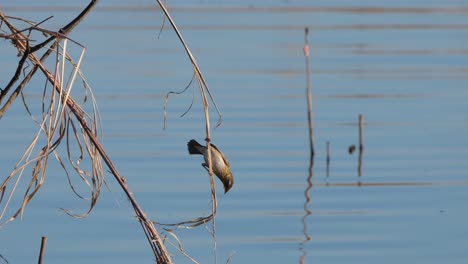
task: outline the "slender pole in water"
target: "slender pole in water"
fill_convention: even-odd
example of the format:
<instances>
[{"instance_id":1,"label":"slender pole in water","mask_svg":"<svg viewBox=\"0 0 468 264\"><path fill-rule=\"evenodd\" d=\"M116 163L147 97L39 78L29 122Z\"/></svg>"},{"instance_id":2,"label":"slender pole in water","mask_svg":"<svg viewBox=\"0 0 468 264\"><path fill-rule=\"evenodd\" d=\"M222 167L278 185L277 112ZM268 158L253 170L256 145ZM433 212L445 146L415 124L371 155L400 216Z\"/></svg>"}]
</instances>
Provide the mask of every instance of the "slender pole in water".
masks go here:
<instances>
[{"instance_id":1,"label":"slender pole in water","mask_svg":"<svg viewBox=\"0 0 468 264\"><path fill-rule=\"evenodd\" d=\"M43 236L41 240L40 252L38 262L38 264L42 264L42 262L44 254L45 246L46 246L47 238L46 236Z\"/></svg>"},{"instance_id":2,"label":"slender pole in water","mask_svg":"<svg viewBox=\"0 0 468 264\"><path fill-rule=\"evenodd\" d=\"M364 123L362 114L359 114L359 149L358 168L358 176L361 176L362 174L362 158L364 146L363 145L363 123Z\"/></svg>"},{"instance_id":3,"label":"slender pole in water","mask_svg":"<svg viewBox=\"0 0 468 264\"><path fill-rule=\"evenodd\" d=\"M327 154L326 157L326 174L327 178L329 175L330 159L330 143L328 140L326 143L326 151L327 149L326 154Z\"/></svg>"},{"instance_id":4,"label":"slender pole in water","mask_svg":"<svg viewBox=\"0 0 468 264\"><path fill-rule=\"evenodd\" d=\"M308 114L309 136L310 144L311 164L313 163L314 153L314 142L313 131L313 127L312 100L311 88L310 79L310 71L309 52L308 33L309 31L307 27L305 29L305 41L304 52L306 63L306 71L307 91L306 89L307 97Z\"/></svg>"},{"instance_id":5,"label":"slender pole in water","mask_svg":"<svg viewBox=\"0 0 468 264\"><path fill-rule=\"evenodd\" d=\"M360 152L362 152L364 147L363 146L363 115L361 114L359 114L359 148Z\"/></svg>"}]
</instances>

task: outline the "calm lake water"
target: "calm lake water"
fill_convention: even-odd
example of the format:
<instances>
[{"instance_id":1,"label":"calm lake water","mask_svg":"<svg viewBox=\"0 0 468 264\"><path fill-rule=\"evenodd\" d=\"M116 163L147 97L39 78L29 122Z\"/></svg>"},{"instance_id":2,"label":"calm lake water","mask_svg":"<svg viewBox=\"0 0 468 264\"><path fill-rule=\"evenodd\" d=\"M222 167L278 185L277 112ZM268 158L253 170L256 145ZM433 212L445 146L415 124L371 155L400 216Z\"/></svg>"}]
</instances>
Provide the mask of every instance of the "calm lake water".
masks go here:
<instances>
[{"instance_id":1,"label":"calm lake water","mask_svg":"<svg viewBox=\"0 0 468 264\"><path fill-rule=\"evenodd\" d=\"M218 180L218 213L216 219L217 262L243 263L468 263L468 59L468 2L451 0L447 1L262 1L168 0L172 15L193 52L223 115L223 124L212 132L213 142L229 157L235 179L234 188L225 196ZM146 212L155 222L174 223L210 214L210 192L207 174L201 166L201 157L187 155L186 142L193 138L201 142L205 138L204 119L199 92L195 89L195 104L186 116L180 117L191 103L193 91L170 97L167 110L167 128L163 130L163 99L167 92L183 90L192 77L191 66L173 32L167 26L157 38L164 18L153 2L120 3L102 1L70 37L87 47L82 69L96 96L101 114L105 148ZM0 255L10 263L32 263L37 260L41 236L48 236L44 263L152 263L154 258L129 203L111 176L106 177L110 191L104 188L96 207L86 219L72 219L59 209L64 208L80 213L86 212L88 204L73 195L57 162L51 159L44 186L24 212L23 218L0 228ZM0 164L2 181L12 169L37 129L18 100L0 122ZM39 21L54 15L44 26L55 30L78 13L85 2L60 7L55 1L1 3L1 10L8 15ZM316 156L311 176L309 172L309 150L305 91L304 26L310 27L311 60ZM176 233L188 254L201 263L214 263L212 236L204 226L193 229L179 229ZM5 86L17 64L16 52L4 40L0 45L0 88ZM358 177L358 153L348 155L348 146L358 143L358 114L364 114L364 149L362 161L362 175ZM25 90L25 98L37 106L40 100L44 81L38 77ZM175 249L167 245L176 263L191 263ZM326 144L329 140L331 153L329 175L326 166ZM19 206L25 188L16 194L13 206ZM211 106L212 125L218 121ZM20 187L27 184L27 172ZM12 207L2 222L14 211Z\"/></svg>"}]
</instances>

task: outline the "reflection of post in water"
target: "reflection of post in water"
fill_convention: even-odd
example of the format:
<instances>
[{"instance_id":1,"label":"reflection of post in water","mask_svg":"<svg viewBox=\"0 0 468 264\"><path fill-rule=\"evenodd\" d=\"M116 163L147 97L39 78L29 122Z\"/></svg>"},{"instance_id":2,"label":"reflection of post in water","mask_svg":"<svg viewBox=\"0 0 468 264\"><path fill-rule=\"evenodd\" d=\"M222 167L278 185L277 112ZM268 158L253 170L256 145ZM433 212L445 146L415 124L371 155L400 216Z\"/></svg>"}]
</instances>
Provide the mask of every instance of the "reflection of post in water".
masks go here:
<instances>
[{"instance_id":1,"label":"reflection of post in water","mask_svg":"<svg viewBox=\"0 0 468 264\"><path fill-rule=\"evenodd\" d=\"M311 200L310 193L311 190L313 185L312 181L313 175L313 159L312 156L310 161L309 168L309 175L307 179L307 186L304 192L305 199L304 208L304 214L302 218L302 222L303 228L304 239L300 244L299 250L303 253L300 257L299 263L305 263L305 258L307 254L307 252L305 248L305 244L309 241L311 240L311 236L308 234L307 225L307 220L308 216L312 213L310 209L309 210L309 205Z\"/></svg>"},{"instance_id":2,"label":"reflection of post in water","mask_svg":"<svg viewBox=\"0 0 468 264\"><path fill-rule=\"evenodd\" d=\"M359 148L358 167L358 175L361 176L362 176L362 159L364 146L363 145L363 115L361 114L359 114Z\"/></svg>"},{"instance_id":3,"label":"reflection of post in water","mask_svg":"<svg viewBox=\"0 0 468 264\"><path fill-rule=\"evenodd\" d=\"M310 74L309 51L308 35L309 31L307 27L305 29L305 45L303 50L306 62L306 75L307 87L306 92L307 96L308 116L309 138L310 144L310 151L309 174L307 180L307 186L304 192L305 197L304 210L304 215L302 219L304 239L300 244L299 250L303 253L300 258L300 263L305 263L305 258L307 253L304 247L307 242L312 240L307 231L307 217L312 214L308 207L311 200L310 195L310 191L313 185L312 182L313 171L314 157L315 152L314 151L313 123L312 104L312 98L310 80Z\"/></svg>"}]
</instances>

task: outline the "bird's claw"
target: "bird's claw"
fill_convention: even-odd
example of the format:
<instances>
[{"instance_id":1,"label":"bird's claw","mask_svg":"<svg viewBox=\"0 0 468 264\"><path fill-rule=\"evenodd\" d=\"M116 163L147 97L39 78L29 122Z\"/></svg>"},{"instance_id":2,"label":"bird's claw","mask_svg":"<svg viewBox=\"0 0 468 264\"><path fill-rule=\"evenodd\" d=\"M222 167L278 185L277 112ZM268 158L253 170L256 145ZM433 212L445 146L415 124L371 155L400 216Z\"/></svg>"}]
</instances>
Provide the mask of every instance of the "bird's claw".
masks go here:
<instances>
[{"instance_id":1,"label":"bird's claw","mask_svg":"<svg viewBox=\"0 0 468 264\"><path fill-rule=\"evenodd\" d=\"M201 167L204 167L208 172L209 170L209 166L205 163L200 164L203 166Z\"/></svg>"}]
</instances>

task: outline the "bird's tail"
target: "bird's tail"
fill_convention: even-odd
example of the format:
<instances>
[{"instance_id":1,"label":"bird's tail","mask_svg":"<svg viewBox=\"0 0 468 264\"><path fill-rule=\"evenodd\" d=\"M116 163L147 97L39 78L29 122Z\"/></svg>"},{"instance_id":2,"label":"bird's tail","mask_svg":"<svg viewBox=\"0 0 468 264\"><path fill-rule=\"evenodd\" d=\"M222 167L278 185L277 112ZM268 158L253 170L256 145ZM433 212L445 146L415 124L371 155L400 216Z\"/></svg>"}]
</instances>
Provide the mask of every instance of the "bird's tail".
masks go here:
<instances>
[{"instance_id":1,"label":"bird's tail","mask_svg":"<svg viewBox=\"0 0 468 264\"><path fill-rule=\"evenodd\" d=\"M187 143L188 149L189 154L199 154L203 155L203 154L200 149L204 147L195 140L193 139Z\"/></svg>"}]
</instances>

